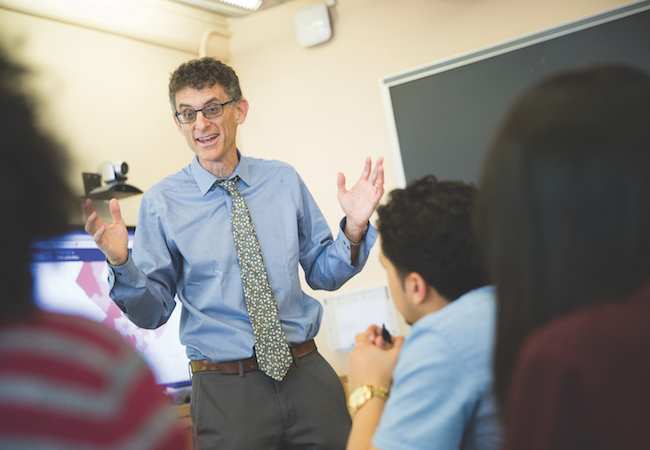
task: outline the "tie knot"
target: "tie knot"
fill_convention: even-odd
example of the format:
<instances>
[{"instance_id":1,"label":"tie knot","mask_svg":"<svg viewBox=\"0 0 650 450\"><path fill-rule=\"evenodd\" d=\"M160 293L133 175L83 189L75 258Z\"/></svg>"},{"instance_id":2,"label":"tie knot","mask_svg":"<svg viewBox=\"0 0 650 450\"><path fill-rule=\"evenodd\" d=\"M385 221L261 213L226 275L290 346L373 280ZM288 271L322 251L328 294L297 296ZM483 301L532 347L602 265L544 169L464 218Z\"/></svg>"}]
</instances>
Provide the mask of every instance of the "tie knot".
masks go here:
<instances>
[{"instance_id":1,"label":"tie knot","mask_svg":"<svg viewBox=\"0 0 650 450\"><path fill-rule=\"evenodd\" d=\"M224 189L231 195L235 192L237 192L236 183L239 179L238 175L234 178L229 180L220 180L215 182L215 185L218 186L222 187Z\"/></svg>"}]
</instances>

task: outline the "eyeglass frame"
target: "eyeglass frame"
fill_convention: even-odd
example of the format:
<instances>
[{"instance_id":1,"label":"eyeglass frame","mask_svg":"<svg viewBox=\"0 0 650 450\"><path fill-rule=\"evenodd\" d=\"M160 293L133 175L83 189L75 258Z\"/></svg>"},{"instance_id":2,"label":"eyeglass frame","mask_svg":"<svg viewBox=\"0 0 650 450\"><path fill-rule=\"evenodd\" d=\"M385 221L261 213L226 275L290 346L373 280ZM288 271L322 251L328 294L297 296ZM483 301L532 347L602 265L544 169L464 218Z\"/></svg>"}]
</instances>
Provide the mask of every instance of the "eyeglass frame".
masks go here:
<instances>
[{"instance_id":1,"label":"eyeglass frame","mask_svg":"<svg viewBox=\"0 0 650 450\"><path fill-rule=\"evenodd\" d=\"M219 117L223 114L224 110L224 106L231 103L235 101L234 98L224 103L211 103L203 108L197 110L193 110L196 114L194 120L190 121L183 121L180 117L184 113L175 111L174 114L178 121L182 124L189 124L193 123L197 120L199 111L203 114L206 119L213 119ZM221 107L221 112L217 115L209 117L202 111L209 106L214 106L218 105Z\"/></svg>"}]
</instances>

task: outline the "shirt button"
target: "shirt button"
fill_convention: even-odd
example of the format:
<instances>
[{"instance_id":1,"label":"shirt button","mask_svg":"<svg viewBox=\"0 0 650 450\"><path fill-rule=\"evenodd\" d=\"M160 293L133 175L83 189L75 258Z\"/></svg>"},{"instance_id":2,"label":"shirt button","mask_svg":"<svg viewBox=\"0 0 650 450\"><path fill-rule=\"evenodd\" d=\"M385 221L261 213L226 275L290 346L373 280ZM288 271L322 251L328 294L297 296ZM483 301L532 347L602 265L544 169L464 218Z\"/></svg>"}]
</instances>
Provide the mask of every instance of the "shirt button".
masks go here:
<instances>
[{"instance_id":1,"label":"shirt button","mask_svg":"<svg viewBox=\"0 0 650 450\"><path fill-rule=\"evenodd\" d=\"M117 274L118 276L122 276L122 273L118 272Z\"/></svg>"}]
</instances>

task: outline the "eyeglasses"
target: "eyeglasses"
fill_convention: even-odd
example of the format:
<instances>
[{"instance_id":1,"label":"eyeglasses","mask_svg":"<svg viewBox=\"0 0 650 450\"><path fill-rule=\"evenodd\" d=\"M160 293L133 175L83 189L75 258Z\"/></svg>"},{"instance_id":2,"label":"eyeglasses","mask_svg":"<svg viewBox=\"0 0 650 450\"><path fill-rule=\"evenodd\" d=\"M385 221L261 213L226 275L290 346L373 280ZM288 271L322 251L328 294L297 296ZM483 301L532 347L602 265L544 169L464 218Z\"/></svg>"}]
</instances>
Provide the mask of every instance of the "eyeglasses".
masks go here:
<instances>
[{"instance_id":1,"label":"eyeglasses","mask_svg":"<svg viewBox=\"0 0 650 450\"><path fill-rule=\"evenodd\" d=\"M210 119L218 117L223 114L223 107L228 104L234 101L234 98L229 101L221 104L217 103L212 103L206 106L202 109L196 110L190 109L186 109L180 112L176 112L174 113L180 123L186 124L189 123L193 123L196 119L198 115L197 112L202 112L206 119Z\"/></svg>"}]
</instances>

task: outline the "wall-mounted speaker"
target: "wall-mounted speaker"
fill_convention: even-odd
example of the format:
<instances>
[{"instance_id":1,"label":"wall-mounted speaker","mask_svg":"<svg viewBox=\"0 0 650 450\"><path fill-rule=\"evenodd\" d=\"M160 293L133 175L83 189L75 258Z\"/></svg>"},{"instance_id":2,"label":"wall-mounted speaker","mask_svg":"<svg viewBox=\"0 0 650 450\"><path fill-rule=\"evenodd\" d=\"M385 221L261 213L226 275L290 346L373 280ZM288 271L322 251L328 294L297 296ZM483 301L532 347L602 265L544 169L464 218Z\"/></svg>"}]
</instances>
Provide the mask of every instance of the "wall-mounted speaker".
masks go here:
<instances>
[{"instance_id":1,"label":"wall-mounted speaker","mask_svg":"<svg viewBox=\"0 0 650 450\"><path fill-rule=\"evenodd\" d=\"M295 34L300 45L304 47L310 47L328 41L331 37L332 33L328 8L325 4L319 3L307 6L301 9L296 13L295 20Z\"/></svg>"}]
</instances>

